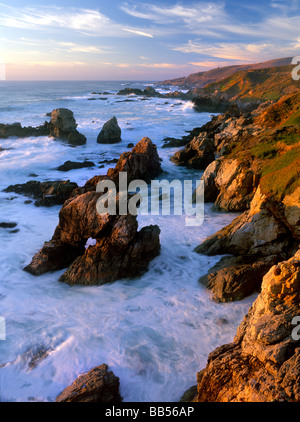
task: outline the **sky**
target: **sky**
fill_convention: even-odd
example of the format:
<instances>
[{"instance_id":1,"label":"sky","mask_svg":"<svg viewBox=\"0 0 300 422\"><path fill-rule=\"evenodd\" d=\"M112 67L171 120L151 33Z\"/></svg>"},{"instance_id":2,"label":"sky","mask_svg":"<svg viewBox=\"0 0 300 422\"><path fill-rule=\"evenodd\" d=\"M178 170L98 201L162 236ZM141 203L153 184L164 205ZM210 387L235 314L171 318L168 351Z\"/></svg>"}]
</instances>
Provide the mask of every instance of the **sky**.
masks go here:
<instances>
[{"instance_id":1,"label":"sky","mask_svg":"<svg viewBox=\"0 0 300 422\"><path fill-rule=\"evenodd\" d=\"M18 0L0 0L0 79L13 80L145 80L154 81L179 77L221 66L236 64L252 63L284 57L300 56L300 0L254 0L248 1L232 0L198 1L186 0L182 1L170 0L151 1L113 0L50 0L46 3L41 0L22 1Z\"/></svg>"}]
</instances>

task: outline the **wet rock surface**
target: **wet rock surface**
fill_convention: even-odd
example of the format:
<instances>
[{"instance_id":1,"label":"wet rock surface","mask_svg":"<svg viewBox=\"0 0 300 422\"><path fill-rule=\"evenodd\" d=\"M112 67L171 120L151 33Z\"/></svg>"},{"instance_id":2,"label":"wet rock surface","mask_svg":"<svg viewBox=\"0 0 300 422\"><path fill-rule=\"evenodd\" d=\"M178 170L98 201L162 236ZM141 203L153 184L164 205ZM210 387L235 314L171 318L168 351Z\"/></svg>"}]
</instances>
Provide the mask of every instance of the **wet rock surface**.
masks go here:
<instances>
[{"instance_id":1,"label":"wet rock surface","mask_svg":"<svg viewBox=\"0 0 300 422\"><path fill-rule=\"evenodd\" d=\"M88 402L117 403L122 401L119 391L119 378L114 375L113 372L108 370L108 367L105 363L99 366L94 368L86 374L83 374L74 381L72 385L68 386L56 399L56 402Z\"/></svg>"}]
</instances>

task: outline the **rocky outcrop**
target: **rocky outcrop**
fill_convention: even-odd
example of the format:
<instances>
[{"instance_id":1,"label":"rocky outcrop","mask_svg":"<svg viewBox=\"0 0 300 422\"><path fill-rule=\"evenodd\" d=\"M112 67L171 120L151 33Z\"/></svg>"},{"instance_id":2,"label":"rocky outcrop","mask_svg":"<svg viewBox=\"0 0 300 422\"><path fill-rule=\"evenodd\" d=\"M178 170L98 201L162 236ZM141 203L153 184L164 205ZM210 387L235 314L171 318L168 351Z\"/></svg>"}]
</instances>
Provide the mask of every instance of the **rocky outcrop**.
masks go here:
<instances>
[{"instance_id":1,"label":"rocky outcrop","mask_svg":"<svg viewBox=\"0 0 300 422\"><path fill-rule=\"evenodd\" d=\"M107 144L111 144L120 142L121 140L121 130L118 124L116 117L114 115L114 117L107 121L103 126L97 138L97 143Z\"/></svg>"},{"instance_id":2,"label":"rocky outcrop","mask_svg":"<svg viewBox=\"0 0 300 422\"><path fill-rule=\"evenodd\" d=\"M72 111L64 108L60 108L52 111L49 126L50 135L57 138L67 141L70 145L84 145L86 142L86 137L78 132L76 128L77 124Z\"/></svg>"},{"instance_id":3,"label":"rocky outcrop","mask_svg":"<svg viewBox=\"0 0 300 422\"><path fill-rule=\"evenodd\" d=\"M43 125L36 127L22 127L21 123L7 124L0 124L0 138L18 137L19 138L46 136L51 136L65 141L72 145L83 145L87 142L85 136L79 133L76 129L77 125L71 110L61 108L53 110L51 114L51 118L50 123L46 121Z\"/></svg>"},{"instance_id":4,"label":"rocky outcrop","mask_svg":"<svg viewBox=\"0 0 300 422\"><path fill-rule=\"evenodd\" d=\"M284 253L294 248L295 242L287 226L279 219L274 214L272 205L266 196L262 194L259 187L251 203L250 211L249 209L233 220L233 222L205 240L202 244L195 249L197 253L204 253L208 255L226 254L259 256L267 256Z\"/></svg>"},{"instance_id":5,"label":"rocky outcrop","mask_svg":"<svg viewBox=\"0 0 300 422\"><path fill-rule=\"evenodd\" d=\"M71 285L94 285L103 284L124 278L133 278L140 275L147 270L149 262L159 254L160 248L160 243L159 238L160 230L158 226L148 226L137 232L137 222L134 216L122 216L114 221L113 226L110 230L108 236L104 236L98 239L95 246L89 246L84 254L76 259L68 269L60 278L60 282L65 282Z\"/></svg>"},{"instance_id":6,"label":"rocky outcrop","mask_svg":"<svg viewBox=\"0 0 300 422\"><path fill-rule=\"evenodd\" d=\"M121 90L116 94L118 95L133 95L151 97L165 97L162 95L153 88L154 87L149 86L144 90L136 88L130 88L128 87Z\"/></svg>"},{"instance_id":7,"label":"rocky outcrop","mask_svg":"<svg viewBox=\"0 0 300 422\"><path fill-rule=\"evenodd\" d=\"M59 214L59 223L50 242L46 242L43 247L33 258L31 262L24 270L30 273L36 275L69 267L59 280L71 284L102 284L124 278L137 276L146 270L149 262L159 254L160 248L159 235L161 230L156 226L146 227L139 231L136 217L130 214L124 215L119 215L119 196L117 196L116 215L97 213L97 204L103 194L96 191L96 185L100 180L107 179L117 182L120 170L128 172L128 183L135 178L144 180L151 176L157 176L161 169L156 147L149 138L143 138L134 148L131 152L122 154L115 168L109 170L107 176L96 176L82 188L77 189L72 197L65 202ZM89 239L94 239L95 245L86 246ZM118 191L118 182L116 186Z\"/></svg>"},{"instance_id":8,"label":"rocky outcrop","mask_svg":"<svg viewBox=\"0 0 300 422\"><path fill-rule=\"evenodd\" d=\"M0 138L5 139L12 137L22 138L29 137L47 136L49 135L49 131L48 124L46 121L45 124L35 128L30 126L26 127L22 127L21 123L17 122L18 123L8 124L0 124Z\"/></svg>"},{"instance_id":9,"label":"rocky outcrop","mask_svg":"<svg viewBox=\"0 0 300 422\"><path fill-rule=\"evenodd\" d=\"M272 267L264 277L260 294L252 306L239 327L233 342L218 348L209 355L206 368L199 373L197 402L216 402L235 401L242 402L300 401L300 363L299 330L296 325L294 318L299 316L300 294L300 250L293 257Z\"/></svg>"},{"instance_id":10,"label":"rocky outcrop","mask_svg":"<svg viewBox=\"0 0 300 422\"><path fill-rule=\"evenodd\" d=\"M12 185L6 188L3 192L12 192L30 197L35 199L35 206L47 206L62 205L66 200L72 196L74 190L78 188L78 184L68 181L50 181L44 182L34 181L30 181L24 184Z\"/></svg>"},{"instance_id":11,"label":"rocky outcrop","mask_svg":"<svg viewBox=\"0 0 300 422\"><path fill-rule=\"evenodd\" d=\"M215 160L215 150L213 142L211 138L207 136L207 133L203 132L199 136L194 138L184 149L177 152L171 157L171 161L178 165L182 165L186 166L190 168L200 169L204 170L211 162Z\"/></svg>"},{"instance_id":12,"label":"rocky outcrop","mask_svg":"<svg viewBox=\"0 0 300 422\"><path fill-rule=\"evenodd\" d=\"M95 165L95 163L88 161L81 162L77 162L69 161L69 160L60 166L56 168L56 170L64 172L70 171L76 169L88 168L96 166Z\"/></svg>"},{"instance_id":13,"label":"rocky outcrop","mask_svg":"<svg viewBox=\"0 0 300 422\"><path fill-rule=\"evenodd\" d=\"M94 368L87 373L82 375L69 386L56 398L56 402L87 402L116 403L123 401L119 391L119 378L114 375L112 371L108 371L108 367L105 363L99 366Z\"/></svg>"},{"instance_id":14,"label":"rocky outcrop","mask_svg":"<svg viewBox=\"0 0 300 422\"><path fill-rule=\"evenodd\" d=\"M239 301L252 294L260 291L262 280L264 276L272 266L278 263L282 258L282 256L274 255L268 257L236 256L230 257L226 256L221 259L215 266L211 268L207 274L199 279L199 282L209 289L212 293L212 299L218 302L224 302Z\"/></svg>"},{"instance_id":15,"label":"rocky outcrop","mask_svg":"<svg viewBox=\"0 0 300 422\"><path fill-rule=\"evenodd\" d=\"M113 170L109 170L107 174L115 180L117 175L121 172L126 172L127 174L128 183L135 179L142 179L148 183L162 172L160 161L157 151L157 147L152 142L149 138L145 137L139 142L138 142L130 152L124 152L120 157L114 169Z\"/></svg>"},{"instance_id":16,"label":"rocky outcrop","mask_svg":"<svg viewBox=\"0 0 300 422\"><path fill-rule=\"evenodd\" d=\"M224 112L228 110L232 104L231 102L227 101L227 99L222 96L218 95L207 95L203 94L196 97L192 100L195 106L195 110L199 112L211 112L220 113Z\"/></svg>"}]
</instances>

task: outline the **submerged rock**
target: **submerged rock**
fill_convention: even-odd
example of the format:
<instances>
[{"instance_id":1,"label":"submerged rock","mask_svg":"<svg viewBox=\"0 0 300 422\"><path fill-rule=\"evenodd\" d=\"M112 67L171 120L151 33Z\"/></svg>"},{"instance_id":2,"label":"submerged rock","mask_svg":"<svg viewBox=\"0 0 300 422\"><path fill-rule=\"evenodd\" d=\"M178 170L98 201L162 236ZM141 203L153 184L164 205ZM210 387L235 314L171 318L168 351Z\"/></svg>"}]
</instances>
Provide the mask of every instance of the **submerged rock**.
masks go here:
<instances>
[{"instance_id":1,"label":"submerged rock","mask_svg":"<svg viewBox=\"0 0 300 422\"><path fill-rule=\"evenodd\" d=\"M94 167L95 165L95 163L88 161L80 162L66 161L63 165L59 166L56 170L65 172L76 169L87 168Z\"/></svg>"},{"instance_id":2,"label":"submerged rock","mask_svg":"<svg viewBox=\"0 0 300 422\"><path fill-rule=\"evenodd\" d=\"M88 402L117 403L122 401L119 391L119 378L114 375L112 371L108 371L108 367L105 363L99 366L94 368L87 373L82 375L73 382L73 384L69 386L56 398L56 402Z\"/></svg>"},{"instance_id":3,"label":"submerged rock","mask_svg":"<svg viewBox=\"0 0 300 422\"><path fill-rule=\"evenodd\" d=\"M12 185L6 188L3 192L13 192L19 194L28 196L36 199L35 204L37 206L47 206L62 205L73 193L74 189L78 188L78 185L69 181L52 181L44 182L34 181L30 181L24 184Z\"/></svg>"},{"instance_id":4,"label":"submerged rock","mask_svg":"<svg viewBox=\"0 0 300 422\"><path fill-rule=\"evenodd\" d=\"M107 144L111 144L121 142L121 130L118 124L116 117L114 115L114 117L107 121L103 126L97 138L97 143Z\"/></svg>"}]
</instances>

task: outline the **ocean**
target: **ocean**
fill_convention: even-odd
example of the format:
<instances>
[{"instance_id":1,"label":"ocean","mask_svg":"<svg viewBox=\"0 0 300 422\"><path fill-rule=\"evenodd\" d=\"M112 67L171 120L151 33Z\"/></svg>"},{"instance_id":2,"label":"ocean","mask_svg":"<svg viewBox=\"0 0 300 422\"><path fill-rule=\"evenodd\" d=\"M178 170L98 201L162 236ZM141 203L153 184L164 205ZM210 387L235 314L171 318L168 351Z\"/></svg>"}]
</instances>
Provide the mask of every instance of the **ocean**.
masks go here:
<instances>
[{"instance_id":1,"label":"ocean","mask_svg":"<svg viewBox=\"0 0 300 422\"><path fill-rule=\"evenodd\" d=\"M101 286L86 287L66 285L58 281L62 271L35 277L23 271L33 256L52 236L58 221L60 205L49 208L37 207L24 196L2 192L7 186L34 180L69 180L82 185L94 175L105 174L112 163L100 168L100 162L118 158L122 152L129 150L126 146L147 136L157 145L165 179L194 180L201 178L201 172L176 166L169 160L177 148L161 148L165 137L179 138L210 120L209 113L196 113L191 102L177 99L151 98L144 100L135 96L116 96L117 91L125 87L145 89L152 82L0 82L0 123L20 122L24 126L38 126L50 119L46 114L59 107L71 109L78 124L78 131L87 137L85 146L72 147L60 141L44 137L0 140L0 186L0 221L17 223L16 230L0 228L0 316L5 323L5 340L0 340L0 402L55 401L56 396L81 374L105 362L120 380L120 391L124 402L177 402L186 389L196 384L196 373L206 365L208 354L218 346L232 341L238 326L256 297L252 296L239 302L220 304L213 302L209 293L197 280L221 258L198 255L192 250L205 238L232 221L236 214L216 212L210 204L205 204L205 221L201 227L186 227L184 216L138 216L139 228L151 224L158 224L161 230L161 254L150 263L148 272L135 280L122 280ZM97 144L96 139L103 124L114 115L117 119L122 131L122 143L111 145ZM61 172L55 169L67 160L76 161L92 160L97 167ZM154 87L162 93L167 92L167 87Z\"/></svg>"}]
</instances>

